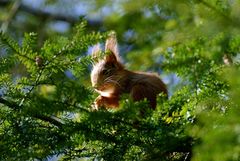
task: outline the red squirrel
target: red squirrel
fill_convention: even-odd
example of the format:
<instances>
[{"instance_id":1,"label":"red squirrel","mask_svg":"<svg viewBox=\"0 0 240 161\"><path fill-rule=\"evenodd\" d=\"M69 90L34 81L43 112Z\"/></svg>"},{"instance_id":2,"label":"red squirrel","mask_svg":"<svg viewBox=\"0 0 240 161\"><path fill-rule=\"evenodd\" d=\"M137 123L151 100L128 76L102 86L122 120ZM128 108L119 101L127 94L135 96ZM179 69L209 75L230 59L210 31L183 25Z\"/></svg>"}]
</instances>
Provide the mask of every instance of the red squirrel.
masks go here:
<instances>
[{"instance_id":1,"label":"red squirrel","mask_svg":"<svg viewBox=\"0 0 240 161\"><path fill-rule=\"evenodd\" d=\"M151 108L154 109L156 108L156 101L158 93L163 93L167 96L167 90L166 86L157 74L150 73L144 72L136 72L127 70L121 62L118 50L117 44L116 35L112 34L106 41L105 46L105 56L102 58L100 58L101 52L100 45L94 46L92 53L92 58L97 59L93 67L91 74L91 81L92 85L96 91L100 94L95 100L94 104L94 108L98 109L102 107L107 108L118 108L119 104L120 95L125 93L130 94L131 99L134 101L138 101L142 100L146 98L149 103Z\"/></svg>"}]
</instances>

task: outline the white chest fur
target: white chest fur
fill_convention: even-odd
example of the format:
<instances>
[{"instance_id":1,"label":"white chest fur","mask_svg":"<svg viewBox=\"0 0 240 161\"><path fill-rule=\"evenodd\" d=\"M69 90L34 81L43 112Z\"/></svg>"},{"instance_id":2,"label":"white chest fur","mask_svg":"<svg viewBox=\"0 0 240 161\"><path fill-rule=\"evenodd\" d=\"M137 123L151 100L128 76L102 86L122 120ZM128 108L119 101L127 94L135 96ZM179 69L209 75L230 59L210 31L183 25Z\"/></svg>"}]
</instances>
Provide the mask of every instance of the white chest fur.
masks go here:
<instances>
[{"instance_id":1,"label":"white chest fur","mask_svg":"<svg viewBox=\"0 0 240 161\"><path fill-rule=\"evenodd\" d=\"M99 91L101 90L96 90L101 96L106 97L111 97L113 95L114 91L114 89L110 88L108 89L106 89L102 91L103 90Z\"/></svg>"}]
</instances>

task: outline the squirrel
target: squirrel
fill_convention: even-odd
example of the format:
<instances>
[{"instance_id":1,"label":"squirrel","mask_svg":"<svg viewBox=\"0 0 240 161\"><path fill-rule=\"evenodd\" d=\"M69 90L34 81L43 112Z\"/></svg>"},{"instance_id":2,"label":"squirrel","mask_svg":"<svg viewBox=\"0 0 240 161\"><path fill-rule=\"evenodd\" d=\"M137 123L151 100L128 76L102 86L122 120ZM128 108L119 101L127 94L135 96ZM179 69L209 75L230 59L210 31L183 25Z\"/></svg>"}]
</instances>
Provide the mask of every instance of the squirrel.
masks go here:
<instances>
[{"instance_id":1,"label":"squirrel","mask_svg":"<svg viewBox=\"0 0 240 161\"><path fill-rule=\"evenodd\" d=\"M121 62L121 59L118 52L117 42L116 35L112 34L107 39L105 45L105 54L101 59L101 50L99 44L94 46L92 52L92 56L96 61L93 66L91 73L91 82L93 87L100 95L95 99L94 104L94 108L97 109L104 107L105 108L117 108L119 105L120 96L125 93L130 94L131 99L134 101L138 101L143 100L146 98L151 108L155 110L157 102L156 100L159 93L164 93L167 97L168 93L166 86L157 74L150 73L146 72L138 72L127 70Z\"/></svg>"}]
</instances>

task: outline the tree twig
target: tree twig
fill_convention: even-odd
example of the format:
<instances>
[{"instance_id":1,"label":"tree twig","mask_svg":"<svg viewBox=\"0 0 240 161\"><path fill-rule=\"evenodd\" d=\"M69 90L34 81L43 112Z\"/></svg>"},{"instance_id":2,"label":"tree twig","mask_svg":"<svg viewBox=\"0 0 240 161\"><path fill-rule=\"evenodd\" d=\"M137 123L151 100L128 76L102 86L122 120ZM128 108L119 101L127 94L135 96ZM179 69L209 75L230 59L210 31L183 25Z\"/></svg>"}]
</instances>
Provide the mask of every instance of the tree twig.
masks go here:
<instances>
[{"instance_id":1,"label":"tree twig","mask_svg":"<svg viewBox=\"0 0 240 161\"><path fill-rule=\"evenodd\" d=\"M56 20L69 22L70 24L74 24L78 22L80 20L78 16L74 17L75 16L67 16L59 14L55 14L48 12L37 9L32 8L21 3L19 7L19 10L22 11L29 13L35 16L40 17L43 19L47 20L48 19ZM92 27L97 27L102 25L103 24L101 20L92 20L88 19L88 25ZM8 5L13 1L7 0L0 0L0 6L4 6ZM84 16L85 15L81 16L84 17Z\"/></svg>"},{"instance_id":2,"label":"tree twig","mask_svg":"<svg viewBox=\"0 0 240 161\"><path fill-rule=\"evenodd\" d=\"M12 19L16 14L20 6L21 2L21 0L16 0L13 4L8 15L3 23L2 23L1 27L1 31L4 33L6 32L10 22L11 22Z\"/></svg>"},{"instance_id":3,"label":"tree twig","mask_svg":"<svg viewBox=\"0 0 240 161\"><path fill-rule=\"evenodd\" d=\"M60 128L62 128L63 123L62 122L58 120L53 117L46 116L39 114L34 114L32 117L36 118L54 125ZM13 102L7 101L9 100L3 99L1 96L0 99L0 104L1 104L5 105L14 110L21 108L19 106L19 105Z\"/></svg>"},{"instance_id":4,"label":"tree twig","mask_svg":"<svg viewBox=\"0 0 240 161\"><path fill-rule=\"evenodd\" d=\"M10 102L6 100L1 97L0 98L0 103L5 105L14 110L16 110L19 106L17 104Z\"/></svg>"}]
</instances>

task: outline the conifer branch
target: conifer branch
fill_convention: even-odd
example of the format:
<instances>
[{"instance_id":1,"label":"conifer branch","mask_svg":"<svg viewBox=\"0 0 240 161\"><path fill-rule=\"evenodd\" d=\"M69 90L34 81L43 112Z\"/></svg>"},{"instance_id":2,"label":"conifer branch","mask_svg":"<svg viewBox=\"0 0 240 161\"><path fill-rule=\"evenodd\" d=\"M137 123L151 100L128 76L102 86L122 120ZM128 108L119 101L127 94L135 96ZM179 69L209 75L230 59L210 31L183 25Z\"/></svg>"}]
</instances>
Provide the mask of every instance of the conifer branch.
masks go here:
<instances>
[{"instance_id":1,"label":"conifer branch","mask_svg":"<svg viewBox=\"0 0 240 161\"><path fill-rule=\"evenodd\" d=\"M63 123L55 118L53 117L49 117L44 115L36 114L35 113L34 117L46 122L48 122L60 128L62 128Z\"/></svg>"},{"instance_id":2,"label":"conifer branch","mask_svg":"<svg viewBox=\"0 0 240 161\"><path fill-rule=\"evenodd\" d=\"M45 116L40 114L34 114L32 117L36 118L54 125L60 128L62 128L63 123L56 119L52 117ZM20 109L20 106L17 104L13 102L7 101L9 100L3 99L1 96L0 99L0 104L2 104L10 108L10 109L17 110L15 109Z\"/></svg>"},{"instance_id":3,"label":"conifer branch","mask_svg":"<svg viewBox=\"0 0 240 161\"><path fill-rule=\"evenodd\" d=\"M39 73L33 85L32 86L25 95L21 102L20 102L19 106L23 106L22 105L26 99L27 98L28 98L31 93L38 84L39 84L40 78L42 76L43 70L45 68L42 68Z\"/></svg>"},{"instance_id":4,"label":"conifer branch","mask_svg":"<svg viewBox=\"0 0 240 161\"><path fill-rule=\"evenodd\" d=\"M22 57L31 61L34 61L35 63L35 60L31 58L28 57L21 52L21 49L17 43L17 42L12 39L7 35L0 31L0 43L4 43L2 44L6 45L12 50L19 56Z\"/></svg>"},{"instance_id":5,"label":"conifer branch","mask_svg":"<svg viewBox=\"0 0 240 161\"><path fill-rule=\"evenodd\" d=\"M0 98L0 103L7 106L12 109L15 110L19 107L17 104L10 102L6 100L1 97Z\"/></svg>"}]
</instances>

